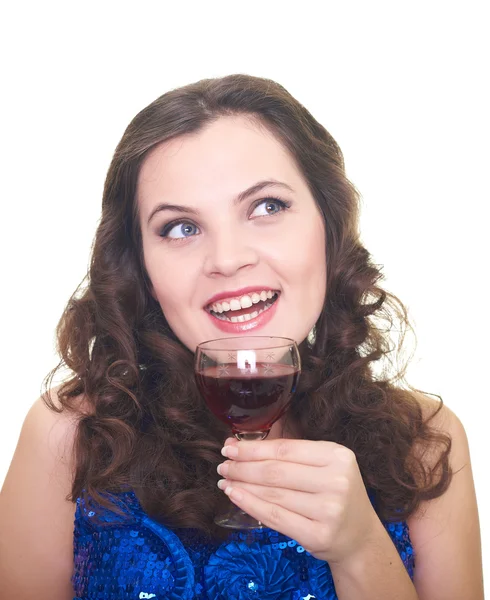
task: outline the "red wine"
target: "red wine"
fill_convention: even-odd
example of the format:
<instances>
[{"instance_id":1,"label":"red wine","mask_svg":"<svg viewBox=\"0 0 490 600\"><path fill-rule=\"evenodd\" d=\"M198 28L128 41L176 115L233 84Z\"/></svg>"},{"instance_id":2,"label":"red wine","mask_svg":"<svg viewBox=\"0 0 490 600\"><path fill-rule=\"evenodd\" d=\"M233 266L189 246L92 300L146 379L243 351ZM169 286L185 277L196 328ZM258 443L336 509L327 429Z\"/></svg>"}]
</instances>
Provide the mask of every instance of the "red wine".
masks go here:
<instances>
[{"instance_id":1,"label":"red wine","mask_svg":"<svg viewBox=\"0 0 490 600\"><path fill-rule=\"evenodd\" d=\"M196 380L202 394L210 410L222 421L230 426L233 432L249 432L266 431L270 429L273 423L279 419L285 411L295 390L299 374L298 369L293 366L277 363L257 363L254 373L244 369L240 369L235 365L223 365L210 367L196 373Z\"/></svg>"}]
</instances>

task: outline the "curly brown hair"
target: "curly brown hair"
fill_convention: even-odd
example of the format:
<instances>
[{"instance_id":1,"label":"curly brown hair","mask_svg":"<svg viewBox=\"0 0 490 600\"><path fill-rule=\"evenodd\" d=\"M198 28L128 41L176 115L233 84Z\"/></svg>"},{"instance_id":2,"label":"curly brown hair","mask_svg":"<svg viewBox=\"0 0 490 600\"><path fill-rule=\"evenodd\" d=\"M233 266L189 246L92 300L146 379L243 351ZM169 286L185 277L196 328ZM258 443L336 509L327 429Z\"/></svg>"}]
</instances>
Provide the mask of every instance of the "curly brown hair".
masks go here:
<instances>
[{"instance_id":1,"label":"curly brown hair","mask_svg":"<svg viewBox=\"0 0 490 600\"><path fill-rule=\"evenodd\" d=\"M385 367L376 376L374 367L399 356L406 331L411 328L406 309L397 297L381 288L382 272L361 243L358 230L359 194L345 175L343 156L335 140L296 99L275 81L243 75L231 75L223 78L207 79L165 93L133 118L117 147L105 181L101 219L95 236L89 272L69 301L56 330L61 361L46 378L44 400L52 410L79 411L78 399L83 396L86 409L80 415L74 444L75 468L71 501L85 494L108 507L111 494L127 488L134 490L145 510L154 518L174 528L191 527L218 537L223 533L212 522L224 494L216 487L220 450L228 431L206 408L193 380L193 355L173 333L152 293L143 259L136 193L139 170L149 152L164 141L199 130L224 115L246 115L270 130L291 153L305 179L324 219L327 263L326 299L312 339L300 343L303 367L301 379L286 419L304 439L334 441L354 450L366 487L373 491L377 513L384 520L403 520L415 512L422 501L442 496L453 476L449 465L450 437L430 427L429 422L442 407L442 398L435 413L427 417L413 387L402 388L406 367L397 367L391 377ZM58 392L60 406L56 406L48 394L54 376L62 366L71 370ZM437 460L428 465L416 448L435 448ZM391 334L399 322L399 343L392 346Z\"/></svg>"}]
</instances>

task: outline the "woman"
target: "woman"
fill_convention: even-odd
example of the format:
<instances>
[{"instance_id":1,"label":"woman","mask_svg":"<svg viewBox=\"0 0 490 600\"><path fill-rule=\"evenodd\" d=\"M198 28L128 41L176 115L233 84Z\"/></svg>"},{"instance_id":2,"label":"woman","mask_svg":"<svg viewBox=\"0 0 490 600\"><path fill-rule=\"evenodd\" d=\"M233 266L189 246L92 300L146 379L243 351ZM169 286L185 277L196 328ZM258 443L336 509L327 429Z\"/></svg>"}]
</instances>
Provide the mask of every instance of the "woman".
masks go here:
<instances>
[{"instance_id":1,"label":"woman","mask_svg":"<svg viewBox=\"0 0 490 600\"><path fill-rule=\"evenodd\" d=\"M279 85L269 80L238 75L198 82L163 95L135 117L118 146L108 173L88 281L72 296L57 330L62 363L74 373L63 385L36 402L27 416L1 498L1 597L61 600L72 598L276 598L446 600L483 598L478 515L466 436L460 421L447 407L416 390L395 385L404 373L375 375L373 365L391 352L388 335L395 319L408 326L405 307L378 285L382 276L358 238L358 194L345 176L342 153L328 132ZM282 335L298 341L304 370L290 409L264 442L237 442L207 410L192 380L193 354L200 341L222 337L232 318L238 335ZM263 532L230 532L214 525L213 517L226 497L267 526ZM231 301L249 295L254 303L263 291L271 297L260 315L249 317L254 305L233 315Z\"/></svg>"}]
</instances>

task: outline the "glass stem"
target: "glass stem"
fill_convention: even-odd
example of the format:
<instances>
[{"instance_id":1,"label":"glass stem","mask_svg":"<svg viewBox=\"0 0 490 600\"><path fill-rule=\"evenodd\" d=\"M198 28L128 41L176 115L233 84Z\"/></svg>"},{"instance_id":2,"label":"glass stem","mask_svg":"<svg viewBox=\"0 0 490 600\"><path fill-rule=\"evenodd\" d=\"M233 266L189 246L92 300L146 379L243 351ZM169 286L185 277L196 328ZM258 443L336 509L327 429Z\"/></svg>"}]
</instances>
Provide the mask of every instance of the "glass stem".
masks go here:
<instances>
[{"instance_id":1,"label":"glass stem","mask_svg":"<svg viewBox=\"0 0 490 600\"><path fill-rule=\"evenodd\" d=\"M236 438L240 441L251 441L262 440L266 439L270 431L270 430L255 432L233 432Z\"/></svg>"}]
</instances>

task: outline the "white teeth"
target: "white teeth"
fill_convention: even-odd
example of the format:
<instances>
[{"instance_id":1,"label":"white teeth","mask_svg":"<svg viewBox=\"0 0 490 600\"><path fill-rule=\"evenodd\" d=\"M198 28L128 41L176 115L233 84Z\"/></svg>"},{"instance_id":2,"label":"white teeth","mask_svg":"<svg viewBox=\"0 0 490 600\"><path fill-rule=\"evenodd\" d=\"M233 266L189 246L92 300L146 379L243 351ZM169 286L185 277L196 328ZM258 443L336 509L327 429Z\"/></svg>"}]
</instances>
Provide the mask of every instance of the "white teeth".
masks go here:
<instances>
[{"instance_id":1,"label":"white teeth","mask_svg":"<svg viewBox=\"0 0 490 600\"><path fill-rule=\"evenodd\" d=\"M253 303L251 298L248 296L243 296L242 298L241 296L240 303L242 309L243 309L251 307Z\"/></svg>"},{"instance_id":2,"label":"white teeth","mask_svg":"<svg viewBox=\"0 0 490 600\"><path fill-rule=\"evenodd\" d=\"M245 315L241 315L236 317L234 316L230 317L232 323L233 322L243 322L248 321L252 318L255 318L251 315L253 314L247 314ZM258 314L258 312L257 312L255 316L259 315Z\"/></svg>"},{"instance_id":3,"label":"white teeth","mask_svg":"<svg viewBox=\"0 0 490 600\"><path fill-rule=\"evenodd\" d=\"M215 316L221 320L235 323L248 321L256 317L263 312L272 306L272 304L266 304L261 310L253 312L249 314L238 316L221 316L218 312Z\"/></svg>"},{"instance_id":4,"label":"white teeth","mask_svg":"<svg viewBox=\"0 0 490 600\"><path fill-rule=\"evenodd\" d=\"M244 322L245 320L244 315L239 315L241 316L234 316L230 317L231 321L235 323L238 322Z\"/></svg>"},{"instance_id":5,"label":"white teeth","mask_svg":"<svg viewBox=\"0 0 490 600\"><path fill-rule=\"evenodd\" d=\"M238 299L232 299L230 302L230 308L232 311L236 311L241 309L241 305Z\"/></svg>"},{"instance_id":6,"label":"white teeth","mask_svg":"<svg viewBox=\"0 0 490 600\"><path fill-rule=\"evenodd\" d=\"M213 313L219 314L230 311L236 311L248 308L262 301L264 302L268 299L271 299L277 297L277 292L263 290L259 293L255 292L249 295L244 295L239 298L233 298L228 301L216 302L210 305L209 308Z\"/></svg>"}]
</instances>

